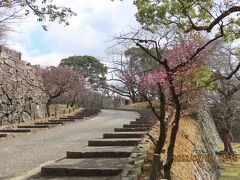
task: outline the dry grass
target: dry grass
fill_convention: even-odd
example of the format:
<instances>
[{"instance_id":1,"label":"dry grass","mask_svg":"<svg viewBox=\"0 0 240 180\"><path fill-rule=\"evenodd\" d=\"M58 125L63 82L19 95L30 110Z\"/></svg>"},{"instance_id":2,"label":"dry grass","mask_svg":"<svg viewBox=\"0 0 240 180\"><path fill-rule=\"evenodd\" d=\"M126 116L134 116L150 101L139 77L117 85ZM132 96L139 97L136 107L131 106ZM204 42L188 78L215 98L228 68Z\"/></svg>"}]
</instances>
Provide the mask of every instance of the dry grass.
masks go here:
<instances>
[{"instance_id":1,"label":"dry grass","mask_svg":"<svg viewBox=\"0 0 240 180\"><path fill-rule=\"evenodd\" d=\"M196 140L195 136L197 131L197 129L196 125L192 119L189 119L185 118L180 120L180 124L179 129L177 136L174 153L176 156L181 155L191 155L193 150L193 144ZM172 172L174 174L172 174L175 179L182 180L186 180L186 179L190 180L194 180L195 179L193 173L192 175L192 170L193 162L175 162L173 163Z\"/></svg>"},{"instance_id":2,"label":"dry grass","mask_svg":"<svg viewBox=\"0 0 240 180\"><path fill-rule=\"evenodd\" d=\"M54 115L60 116L65 114L70 113L79 107L76 106L78 105L75 105L72 107L69 106L68 108L66 104L53 104L51 105L50 106L50 112L51 116L56 116Z\"/></svg>"},{"instance_id":3,"label":"dry grass","mask_svg":"<svg viewBox=\"0 0 240 180\"><path fill-rule=\"evenodd\" d=\"M140 103L135 103L127 105L122 108L126 109L141 109L150 108L149 103L147 102L138 102ZM152 101L152 103L155 108L159 108L160 106L158 101Z\"/></svg>"},{"instance_id":4,"label":"dry grass","mask_svg":"<svg viewBox=\"0 0 240 180\"><path fill-rule=\"evenodd\" d=\"M195 136L197 129L196 125L192 119L189 119L185 118L180 120L180 127L177 136L175 148L174 155L181 155L183 154L188 155L192 154L192 149L193 147L192 142L195 142ZM172 171L172 175L173 179L180 180L195 180L194 176L191 171L193 162L174 162L173 164ZM148 176L150 169L152 158L152 157L154 150L154 146L151 142L147 151L146 156L144 160L144 164L143 171L140 177L140 179L144 179L144 176ZM166 140L166 144L164 147L165 152L167 150L168 144L170 136L171 127L169 125L168 131L168 135ZM159 128L156 128L155 137L157 138L159 134ZM165 162L166 158L166 153L164 152L161 157Z\"/></svg>"}]
</instances>

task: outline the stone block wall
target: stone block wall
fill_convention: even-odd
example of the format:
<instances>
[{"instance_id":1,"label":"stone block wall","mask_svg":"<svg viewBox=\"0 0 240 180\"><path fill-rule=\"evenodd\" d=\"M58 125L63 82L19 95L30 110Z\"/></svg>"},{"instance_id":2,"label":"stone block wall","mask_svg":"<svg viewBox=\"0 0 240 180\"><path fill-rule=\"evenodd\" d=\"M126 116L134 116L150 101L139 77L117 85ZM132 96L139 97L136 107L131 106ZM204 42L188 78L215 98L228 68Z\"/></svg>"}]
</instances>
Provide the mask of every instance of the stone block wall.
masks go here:
<instances>
[{"instance_id":1,"label":"stone block wall","mask_svg":"<svg viewBox=\"0 0 240 180\"><path fill-rule=\"evenodd\" d=\"M46 94L43 92L44 88L41 77L39 68L35 66L32 66L28 63L19 59L19 55L16 51L12 51L12 53L9 48L7 54L6 51L0 55L0 124L6 124L20 122L37 118L44 117L46 113L46 109L45 105L47 100ZM9 52L10 56L7 56ZM16 56L12 55L15 54ZM4 54L4 56L1 55Z\"/></svg>"},{"instance_id":2,"label":"stone block wall","mask_svg":"<svg viewBox=\"0 0 240 180\"><path fill-rule=\"evenodd\" d=\"M21 60L21 56L22 56L20 52L13 50L3 45L0 45L0 57L9 58L13 58L17 60L17 59Z\"/></svg>"},{"instance_id":3,"label":"stone block wall","mask_svg":"<svg viewBox=\"0 0 240 180\"><path fill-rule=\"evenodd\" d=\"M209 113L209 109L206 105L202 104L203 105L199 107L196 120L198 128L198 130L196 140L193 145L193 152L197 154L207 154L214 159L209 162L203 161L198 162L194 162L193 165L192 170L196 180L203 180L208 179L215 180L219 179L220 172L219 169L219 164L217 156L215 155L215 151L219 151L219 147L222 143L222 141L219 135L213 119Z\"/></svg>"}]
</instances>

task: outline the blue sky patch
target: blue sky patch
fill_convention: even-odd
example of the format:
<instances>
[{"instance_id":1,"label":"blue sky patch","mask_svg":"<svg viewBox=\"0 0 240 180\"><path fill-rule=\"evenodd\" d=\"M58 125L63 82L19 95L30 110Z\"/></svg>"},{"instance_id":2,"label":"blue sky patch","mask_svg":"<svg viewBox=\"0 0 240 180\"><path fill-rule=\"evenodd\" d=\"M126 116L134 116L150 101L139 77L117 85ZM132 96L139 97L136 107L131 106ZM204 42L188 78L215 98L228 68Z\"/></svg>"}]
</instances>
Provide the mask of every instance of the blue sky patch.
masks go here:
<instances>
[{"instance_id":1,"label":"blue sky patch","mask_svg":"<svg viewBox=\"0 0 240 180\"><path fill-rule=\"evenodd\" d=\"M48 33L39 28L36 29L36 30L30 33L31 41L30 43L25 46L27 46L26 48L30 50L31 55L44 54L46 54L51 53L52 49L48 46L48 42L46 41L45 40L44 35L45 37L45 33Z\"/></svg>"}]
</instances>

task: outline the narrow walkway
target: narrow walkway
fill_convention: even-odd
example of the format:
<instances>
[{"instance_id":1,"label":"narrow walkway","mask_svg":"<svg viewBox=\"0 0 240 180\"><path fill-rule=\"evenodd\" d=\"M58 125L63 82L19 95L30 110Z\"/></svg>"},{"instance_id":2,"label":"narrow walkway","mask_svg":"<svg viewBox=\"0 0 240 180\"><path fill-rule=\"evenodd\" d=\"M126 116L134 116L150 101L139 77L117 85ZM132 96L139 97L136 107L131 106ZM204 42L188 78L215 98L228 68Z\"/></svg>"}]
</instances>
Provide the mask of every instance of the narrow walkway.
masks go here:
<instances>
[{"instance_id":1,"label":"narrow walkway","mask_svg":"<svg viewBox=\"0 0 240 180\"><path fill-rule=\"evenodd\" d=\"M88 142L88 147L79 151L68 151L66 158L60 160L50 164L41 168L41 172L29 178L30 179L46 180L53 179L66 179L73 178L81 180L90 180L98 178L102 178L106 180L118 180L122 178L126 178L129 174L123 170L127 165L132 164L132 158L136 157L140 155L140 151L136 147L150 127L149 117L144 117L140 116L142 117L136 119L136 121L131 121L130 124L124 124L122 128L114 128L114 133L104 133L102 139L90 140ZM131 124L134 122L138 122L138 124ZM137 173L133 176L136 178Z\"/></svg>"},{"instance_id":2,"label":"narrow walkway","mask_svg":"<svg viewBox=\"0 0 240 180\"><path fill-rule=\"evenodd\" d=\"M78 122L61 127L38 132L17 138L12 140L0 142L0 179L10 179L14 177L23 175L29 171L40 166L38 165L41 164L64 157L65 157L67 150L79 150L79 148L86 146L89 138L93 139L97 138L101 138L103 132L112 132L113 128L122 126L122 124L128 123L136 118L138 114L134 112L130 112L109 110L104 110L96 117L83 121Z\"/></svg>"}]
</instances>

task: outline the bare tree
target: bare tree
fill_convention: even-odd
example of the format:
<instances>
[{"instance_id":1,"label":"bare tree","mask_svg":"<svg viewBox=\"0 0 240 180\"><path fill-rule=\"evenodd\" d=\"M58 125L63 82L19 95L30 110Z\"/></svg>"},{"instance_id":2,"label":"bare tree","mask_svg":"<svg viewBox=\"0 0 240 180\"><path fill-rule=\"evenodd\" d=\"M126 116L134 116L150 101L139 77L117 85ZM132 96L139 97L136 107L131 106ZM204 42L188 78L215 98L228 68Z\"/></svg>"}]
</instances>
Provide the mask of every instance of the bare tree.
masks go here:
<instances>
[{"instance_id":1,"label":"bare tree","mask_svg":"<svg viewBox=\"0 0 240 180\"><path fill-rule=\"evenodd\" d=\"M58 67L49 67L45 69L42 70L42 74L43 82L48 99L46 106L47 108L47 112L48 116L50 116L50 112L49 107L54 99L65 93L69 92L76 88L76 91L79 86L84 86L82 85L84 81L82 76L80 72L78 71L74 71L72 68L64 66L60 66Z\"/></svg>"},{"instance_id":2,"label":"bare tree","mask_svg":"<svg viewBox=\"0 0 240 180\"><path fill-rule=\"evenodd\" d=\"M237 49L230 44L223 43L222 41L218 43L221 44L211 59L212 60L211 67L214 74L214 78L213 79L216 85L215 91L209 94L210 99L209 101L211 109L212 116L213 116L219 131L224 144L224 149L222 153L226 153L228 155L234 154L231 144L232 138L232 131L233 125L238 126L236 122L234 122L238 120L238 113L237 115L238 110L239 100L237 95L240 90L240 79L238 71L233 74L238 66L239 58L237 54Z\"/></svg>"},{"instance_id":3,"label":"bare tree","mask_svg":"<svg viewBox=\"0 0 240 180\"><path fill-rule=\"evenodd\" d=\"M110 90L122 96L127 97L134 103L139 102L143 100L139 95L138 88L136 88L135 83L144 73L152 71L160 67L159 66L155 61L152 61L151 57L146 53L141 50L141 48L136 47L132 47L127 49L124 53L120 53L120 58L118 59L114 59L112 63L113 67L108 69L112 70L108 73L111 73L111 78L108 79L108 82L110 82L107 87ZM155 98L153 94L152 96L153 100ZM154 50L152 50L153 52L154 54Z\"/></svg>"},{"instance_id":4,"label":"bare tree","mask_svg":"<svg viewBox=\"0 0 240 180\"><path fill-rule=\"evenodd\" d=\"M114 67L109 68L110 70L111 78L108 78L108 84L106 84L104 88L109 90L112 91L112 92L124 97L128 97L134 103L138 102L137 97L137 90L135 86L134 85L134 81L133 79L130 81L127 80L127 76L131 76L132 77L137 75L132 66L132 63L128 61L124 60L122 54L120 60L113 60L113 63Z\"/></svg>"}]
</instances>

